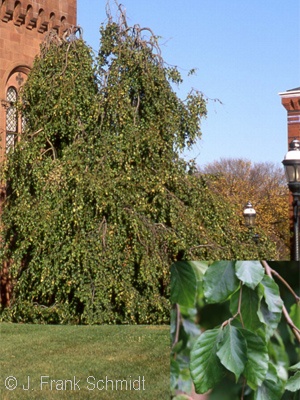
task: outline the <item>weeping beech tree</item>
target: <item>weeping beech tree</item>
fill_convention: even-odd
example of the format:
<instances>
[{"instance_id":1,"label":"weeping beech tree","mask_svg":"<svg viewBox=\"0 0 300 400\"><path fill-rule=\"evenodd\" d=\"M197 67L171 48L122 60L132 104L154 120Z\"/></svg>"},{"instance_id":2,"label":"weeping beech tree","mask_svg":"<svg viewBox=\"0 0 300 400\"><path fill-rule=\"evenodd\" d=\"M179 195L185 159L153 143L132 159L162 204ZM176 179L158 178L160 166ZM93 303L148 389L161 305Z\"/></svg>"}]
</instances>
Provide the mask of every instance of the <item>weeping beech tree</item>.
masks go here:
<instances>
[{"instance_id":1,"label":"weeping beech tree","mask_svg":"<svg viewBox=\"0 0 300 400\"><path fill-rule=\"evenodd\" d=\"M2 217L2 258L11 260L11 273L14 285L10 307L2 311L2 319L52 323L165 323L169 321L169 271L171 263L176 259L201 258L257 258L259 250L266 257L274 256L274 248L261 233L262 243L259 249L248 238L248 234L241 226L240 220L226 203L208 190L205 181L196 176L194 163L187 163L179 157L179 152L201 138L200 119L206 116L206 100L200 92L190 92L184 102L172 88L182 82L178 70L164 63L157 40L151 29L127 25L125 11L119 6L119 20L114 21L108 9L108 23L100 28L101 38L98 56L94 59L91 51L81 38L72 34L62 40L52 33L43 46L23 90L21 107L27 123L26 131L4 165L4 178L8 185L8 194Z\"/></svg>"}]
</instances>

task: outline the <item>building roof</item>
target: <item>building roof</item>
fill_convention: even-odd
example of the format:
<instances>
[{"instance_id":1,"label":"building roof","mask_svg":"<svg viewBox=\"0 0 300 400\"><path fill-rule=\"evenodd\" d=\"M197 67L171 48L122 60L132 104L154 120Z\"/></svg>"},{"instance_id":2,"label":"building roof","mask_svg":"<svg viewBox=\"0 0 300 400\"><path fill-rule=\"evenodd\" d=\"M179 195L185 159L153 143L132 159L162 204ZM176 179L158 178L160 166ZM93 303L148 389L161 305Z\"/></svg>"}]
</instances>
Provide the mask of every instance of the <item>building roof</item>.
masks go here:
<instances>
[{"instance_id":1,"label":"building roof","mask_svg":"<svg viewBox=\"0 0 300 400\"><path fill-rule=\"evenodd\" d=\"M296 88L287 90L287 92L296 91L300 90L300 87L298 87Z\"/></svg>"},{"instance_id":2,"label":"building roof","mask_svg":"<svg viewBox=\"0 0 300 400\"><path fill-rule=\"evenodd\" d=\"M296 87L298 88L290 89L284 92L280 92L279 95L280 96L283 98L290 98L294 97L299 98L300 94L300 87Z\"/></svg>"}]
</instances>

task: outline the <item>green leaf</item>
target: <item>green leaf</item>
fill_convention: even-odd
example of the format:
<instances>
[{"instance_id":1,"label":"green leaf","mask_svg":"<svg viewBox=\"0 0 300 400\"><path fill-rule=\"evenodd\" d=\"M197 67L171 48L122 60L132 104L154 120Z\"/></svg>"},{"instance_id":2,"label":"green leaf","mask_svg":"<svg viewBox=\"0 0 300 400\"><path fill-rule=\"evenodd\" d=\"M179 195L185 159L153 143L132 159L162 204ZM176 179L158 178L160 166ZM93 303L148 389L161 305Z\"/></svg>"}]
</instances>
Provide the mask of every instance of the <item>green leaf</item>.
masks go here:
<instances>
[{"instance_id":1,"label":"green leaf","mask_svg":"<svg viewBox=\"0 0 300 400\"><path fill-rule=\"evenodd\" d=\"M300 371L297 371L293 376L289 378L286 384L286 390L293 392L300 390Z\"/></svg>"},{"instance_id":2,"label":"green leaf","mask_svg":"<svg viewBox=\"0 0 300 400\"><path fill-rule=\"evenodd\" d=\"M196 341L191 352L190 365L191 374L195 387L197 393L204 393L215 386L220 381L224 375L225 371L217 355L218 346L221 339L222 339L223 333L221 329L214 329L212 330L208 330L202 333Z\"/></svg>"},{"instance_id":3,"label":"green leaf","mask_svg":"<svg viewBox=\"0 0 300 400\"><path fill-rule=\"evenodd\" d=\"M197 279L197 281L202 281L204 275L208 267L208 263L207 262L199 261L186 261L193 269L196 275Z\"/></svg>"},{"instance_id":4,"label":"green leaf","mask_svg":"<svg viewBox=\"0 0 300 400\"><path fill-rule=\"evenodd\" d=\"M176 387L178 381L178 378L180 373L180 369L179 364L177 361L172 358L171 359L170 371L171 383L171 389L177 388Z\"/></svg>"},{"instance_id":5,"label":"green leaf","mask_svg":"<svg viewBox=\"0 0 300 400\"><path fill-rule=\"evenodd\" d=\"M300 362L297 363L287 369L291 370L289 371L296 371L300 370Z\"/></svg>"},{"instance_id":6,"label":"green leaf","mask_svg":"<svg viewBox=\"0 0 300 400\"><path fill-rule=\"evenodd\" d=\"M172 354L175 354L180 352L186 345L183 340L179 340L172 348Z\"/></svg>"},{"instance_id":7,"label":"green leaf","mask_svg":"<svg viewBox=\"0 0 300 400\"><path fill-rule=\"evenodd\" d=\"M275 329L272 339L268 343L268 351L269 357L273 364L276 368L278 377L284 381L288 380L288 372L287 370L289 366L290 362L288 353L283 340L280 335L279 331Z\"/></svg>"},{"instance_id":8,"label":"green leaf","mask_svg":"<svg viewBox=\"0 0 300 400\"><path fill-rule=\"evenodd\" d=\"M171 303L173 304L177 303L181 305L186 307L193 308L195 304L196 293L197 289L197 280L195 272L193 267L190 262L182 261L178 261L171 265Z\"/></svg>"},{"instance_id":9,"label":"green leaf","mask_svg":"<svg viewBox=\"0 0 300 400\"><path fill-rule=\"evenodd\" d=\"M265 275L259 285L259 289L262 293L265 299L268 306L268 309L272 312L277 313L281 313L282 311L283 302L280 296L279 289L278 285L277 285L273 279L266 275Z\"/></svg>"},{"instance_id":10,"label":"green leaf","mask_svg":"<svg viewBox=\"0 0 300 400\"><path fill-rule=\"evenodd\" d=\"M216 303L225 301L234 291L238 288L239 282L235 274L234 261L217 261L212 264L207 270L204 276L203 281L204 295L208 303Z\"/></svg>"},{"instance_id":11,"label":"green leaf","mask_svg":"<svg viewBox=\"0 0 300 400\"><path fill-rule=\"evenodd\" d=\"M246 341L239 329L229 324L224 328L224 335L219 347L217 354L221 362L229 371L233 372L235 376L237 381L244 370L247 359L247 348Z\"/></svg>"},{"instance_id":12,"label":"green leaf","mask_svg":"<svg viewBox=\"0 0 300 400\"><path fill-rule=\"evenodd\" d=\"M296 303L292 305L290 309L290 313L289 313L292 320L297 328L300 329L300 303L296 304Z\"/></svg>"},{"instance_id":13,"label":"green leaf","mask_svg":"<svg viewBox=\"0 0 300 400\"><path fill-rule=\"evenodd\" d=\"M267 376L263 383L257 390L254 394L254 400L280 400L284 390L284 386L283 382L279 379L276 372L276 368L271 364L269 363Z\"/></svg>"},{"instance_id":14,"label":"green leaf","mask_svg":"<svg viewBox=\"0 0 300 400\"><path fill-rule=\"evenodd\" d=\"M247 380L247 384L254 390L261 385L265 378L268 370L268 363L269 359L267 346L261 337L250 331L245 329L239 329L246 341L247 347L247 360L244 372L244 376L245 376Z\"/></svg>"},{"instance_id":15,"label":"green leaf","mask_svg":"<svg viewBox=\"0 0 300 400\"><path fill-rule=\"evenodd\" d=\"M252 331L255 331L263 327L263 325L259 318L257 314L258 308L259 310L260 301L259 297L256 291L251 289L246 286L242 286L242 292L241 313L244 325L245 328ZM240 290L239 292L234 293L230 300L230 310L233 315L235 315L238 309L238 305Z\"/></svg>"},{"instance_id":16,"label":"green leaf","mask_svg":"<svg viewBox=\"0 0 300 400\"><path fill-rule=\"evenodd\" d=\"M236 274L239 279L247 286L252 289L256 289L254 288L260 283L263 278L264 274L264 270L259 261L237 261L235 265Z\"/></svg>"},{"instance_id":17,"label":"green leaf","mask_svg":"<svg viewBox=\"0 0 300 400\"><path fill-rule=\"evenodd\" d=\"M209 400L240 400L241 398L240 393L241 389L240 385L233 384L232 380L227 377L225 377L221 382L217 384L217 386L213 388L209 395Z\"/></svg>"},{"instance_id":18,"label":"green leaf","mask_svg":"<svg viewBox=\"0 0 300 400\"><path fill-rule=\"evenodd\" d=\"M199 336L201 332L200 327L192 321L188 320L189 319L182 318L182 325L184 329L184 330L190 337Z\"/></svg>"},{"instance_id":19,"label":"green leaf","mask_svg":"<svg viewBox=\"0 0 300 400\"><path fill-rule=\"evenodd\" d=\"M267 340L272 336L278 325L280 321L281 317L281 313L279 313L271 312L268 307L264 298L262 298L260 303L260 307L257 312L260 321L265 325L266 333L266 338Z\"/></svg>"}]
</instances>

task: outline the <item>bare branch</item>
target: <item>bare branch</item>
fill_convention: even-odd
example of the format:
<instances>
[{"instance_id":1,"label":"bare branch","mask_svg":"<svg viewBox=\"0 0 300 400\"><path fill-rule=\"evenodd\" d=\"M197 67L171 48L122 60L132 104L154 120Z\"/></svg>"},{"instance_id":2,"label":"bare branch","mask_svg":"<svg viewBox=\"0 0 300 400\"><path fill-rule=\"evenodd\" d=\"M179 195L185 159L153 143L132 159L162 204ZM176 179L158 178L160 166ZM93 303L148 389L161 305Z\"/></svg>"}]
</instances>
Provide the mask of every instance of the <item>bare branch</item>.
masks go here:
<instances>
[{"instance_id":1,"label":"bare branch","mask_svg":"<svg viewBox=\"0 0 300 400\"><path fill-rule=\"evenodd\" d=\"M47 138L46 139L52 150L53 156L54 161L57 157L56 151L51 141Z\"/></svg>"}]
</instances>

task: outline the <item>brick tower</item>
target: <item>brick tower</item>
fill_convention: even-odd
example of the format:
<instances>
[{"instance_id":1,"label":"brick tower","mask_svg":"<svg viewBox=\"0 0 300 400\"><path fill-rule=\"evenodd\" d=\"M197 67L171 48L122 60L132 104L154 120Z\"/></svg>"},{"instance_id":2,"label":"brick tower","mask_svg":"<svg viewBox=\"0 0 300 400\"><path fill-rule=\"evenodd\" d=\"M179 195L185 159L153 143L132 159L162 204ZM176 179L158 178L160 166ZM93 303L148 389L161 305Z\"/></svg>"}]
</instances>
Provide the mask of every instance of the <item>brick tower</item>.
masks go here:
<instances>
[{"instance_id":1,"label":"brick tower","mask_svg":"<svg viewBox=\"0 0 300 400\"><path fill-rule=\"evenodd\" d=\"M296 138L300 140L300 87L294 89L288 90L279 94L281 98L282 105L284 106L287 111L288 137L288 144L294 139Z\"/></svg>"},{"instance_id":2,"label":"brick tower","mask_svg":"<svg viewBox=\"0 0 300 400\"><path fill-rule=\"evenodd\" d=\"M290 144L294 138L300 140L300 87L292 89L279 93L281 100L282 104L287 111L287 150L289 147L289 142ZM293 197L290 193L289 197L290 211L290 224L291 234L293 231L294 222L293 209ZM294 242L291 238L291 254L294 254Z\"/></svg>"},{"instance_id":3,"label":"brick tower","mask_svg":"<svg viewBox=\"0 0 300 400\"><path fill-rule=\"evenodd\" d=\"M22 117L16 113L15 102L33 64L34 58L39 52L40 45L48 31L54 30L61 35L70 27L76 25L77 15L77 0L0 0L0 167L6 153L14 144L18 134L22 133ZM0 265L0 306L9 304L11 286L9 276L9 263L5 261L4 265ZM5 195L5 188L4 183L0 181L0 214Z\"/></svg>"},{"instance_id":4,"label":"brick tower","mask_svg":"<svg viewBox=\"0 0 300 400\"><path fill-rule=\"evenodd\" d=\"M0 0L0 110L0 162L3 158L7 150L13 145L16 135L22 131L22 122L21 117L17 115L13 104L16 100L20 89L26 80L29 71L32 66L34 58L39 53L39 47L47 32L53 29L61 34L72 25L76 25L76 19L77 7L76 0Z\"/></svg>"}]
</instances>

